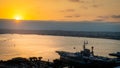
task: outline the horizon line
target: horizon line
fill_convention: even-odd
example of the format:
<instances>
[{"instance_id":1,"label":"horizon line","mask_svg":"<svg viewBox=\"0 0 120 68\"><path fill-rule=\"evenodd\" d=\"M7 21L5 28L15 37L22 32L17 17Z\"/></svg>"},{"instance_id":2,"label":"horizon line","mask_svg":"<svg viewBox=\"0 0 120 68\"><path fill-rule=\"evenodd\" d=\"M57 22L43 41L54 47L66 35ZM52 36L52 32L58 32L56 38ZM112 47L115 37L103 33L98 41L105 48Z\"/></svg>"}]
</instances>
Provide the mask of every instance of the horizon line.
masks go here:
<instances>
[{"instance_id":1,"label":"horizon line","mask_svg":"<svg viewBox=\"0 0 120 68\"><path fill-rule=\"evenodd\" d=\"M21 21L43 21L44 22L49 21L53 22L51 21L56 22L62 22L60 23L65 22L70 22L83 23L83 22L86 23L96 23L100 22L101 23L120 23L120 22L110 21L93 21L95 20L91 21L86 20L80 21L78 21L66 20L61 21L63 20L36 20L38 19L34 20L30 20L26 19L27 20L18 20ZM0 18L0 22L1 20L8 21L6 20L14 21L17 19L10 19Z\"/></svg>"}]
</instances>

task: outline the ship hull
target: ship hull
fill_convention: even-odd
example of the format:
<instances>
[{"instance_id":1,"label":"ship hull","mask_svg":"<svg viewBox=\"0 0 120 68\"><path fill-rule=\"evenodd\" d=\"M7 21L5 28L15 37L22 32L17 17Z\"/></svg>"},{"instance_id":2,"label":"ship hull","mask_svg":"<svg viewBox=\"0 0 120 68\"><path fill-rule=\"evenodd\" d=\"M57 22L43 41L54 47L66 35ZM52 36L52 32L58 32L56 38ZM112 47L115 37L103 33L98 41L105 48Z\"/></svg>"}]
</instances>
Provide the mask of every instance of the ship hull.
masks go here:
<instances>
[{"instance_id":1,"label":"ship hull","mask_svg":"<svg viewBox=\"0 0 120 68\"><path fill-rule=\"evenodd\" d=\"M60 60L58 61L63 62L61 63L69 66L73 66L75 68L112 68L116 66L116 63L113 61L109 61L109 59L107 60L102 60L97 57L101 57L99 56L92 57L94 58L92 60L90 57L79 55L79 56L74 53L61 51L56 52L60 55ZM104 59L108 59L106 58L104 57ZM97 59L98 60L95 59L96 57Z\"/></svg>"},{"instance_id":2,"label":"ship hull","mask_svg":"<svg viewBox=\"0 0 120 68\"><path fill-rule=\"evenodd\" d=\"M109 62L101 62L97 61L87 62L88 60L83 61L81 60L68 58L66 57L60 57L60 61L64 64L67 64L69 67L69 65L74 67L75 68L113 68L117 65L115 63Z\"/></svg>"}]
</instances>

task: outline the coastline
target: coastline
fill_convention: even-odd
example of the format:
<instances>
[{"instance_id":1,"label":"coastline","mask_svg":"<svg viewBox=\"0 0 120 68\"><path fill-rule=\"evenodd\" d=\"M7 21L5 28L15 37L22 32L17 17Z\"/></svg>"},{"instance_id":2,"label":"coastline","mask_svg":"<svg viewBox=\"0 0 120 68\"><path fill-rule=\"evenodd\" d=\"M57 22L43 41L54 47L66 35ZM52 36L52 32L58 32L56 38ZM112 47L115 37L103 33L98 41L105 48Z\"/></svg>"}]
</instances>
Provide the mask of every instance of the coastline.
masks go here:
<instances>
[{"instance_id":1,"label":"coastline","mask_svg":"<svg viewBox=\"0 0 120 68\"><path fill-rule=\"evenodd\" d=\"M0 29L0 34L31 34L44 35L60 36L65 36L78 37L82 37L95 38L111 39L116 40L120 40L120 32L94 32L80 31L71 31L57 30L16 30L4 29Z\"/></svg>"}]
</instances>

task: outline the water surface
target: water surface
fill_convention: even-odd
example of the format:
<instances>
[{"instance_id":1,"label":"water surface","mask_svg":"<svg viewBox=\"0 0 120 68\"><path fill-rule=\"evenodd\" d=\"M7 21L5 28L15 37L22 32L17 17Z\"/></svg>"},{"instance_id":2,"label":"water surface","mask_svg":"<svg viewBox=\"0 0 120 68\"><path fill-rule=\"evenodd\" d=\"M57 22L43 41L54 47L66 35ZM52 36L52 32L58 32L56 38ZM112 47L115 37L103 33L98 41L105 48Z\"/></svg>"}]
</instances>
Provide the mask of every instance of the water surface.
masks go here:
<instances>
[{"instance_id":1,"label":"water surface","mask_svg":"<svg viewBox=\"0 0 120 68\"><path fill-rule=\"evenodd\" d=\"M89 42L89 45L88 43L87 48L91 48L91 46L94 46L95 55L99 55L104 56L111 57L107 55L109 54L108 53L120 51L120 41L118 40L105 39L95 38L76 37L72 37L56 36L43 35L27 34L0 34L0 60L7 60L14 57L27 57L25 58L36 56L34 57L39 57L39 56L43 57L43 60L47 60L49 59L51 61L56 58L59 58L59 55L56 53L55 52L56 50L60 50L74 52L82 50L83 41L86 40L90 41ZM77 49L73 49L74 46Z\"/></svg>"}]
</instances>

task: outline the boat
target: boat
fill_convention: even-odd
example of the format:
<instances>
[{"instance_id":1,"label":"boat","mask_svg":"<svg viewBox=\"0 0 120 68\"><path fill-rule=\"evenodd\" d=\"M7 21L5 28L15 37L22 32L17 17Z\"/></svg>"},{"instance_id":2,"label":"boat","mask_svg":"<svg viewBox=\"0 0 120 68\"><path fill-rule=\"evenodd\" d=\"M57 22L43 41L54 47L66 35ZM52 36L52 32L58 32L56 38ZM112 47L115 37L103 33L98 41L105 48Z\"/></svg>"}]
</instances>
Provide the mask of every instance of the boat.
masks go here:
<instances>
[{"instance_id":1,"label":"boat","mask_svg":"<svg viewBox=\"0 0 120 68\"><path fill-rule=\"evenodd\" d=\"M111 53L108 55L112 56L115 56L119 58L120 58L120 52L115 52L117 53Z\"/></svg>"},{"instance_id":2,"label":"boat","mask_svg":"<svg viewBox=\"0 0 120 68\"><path fill-rule=\"evenodd\" d=\"M83 48L83 50L78 52L73 52L75 53L71 52L61 51L56 51L56 54L57 52L60 56L60 60L64 62L68 62L66 63L70 64L68 63L72 64L76 64L80 66L85 66L86 67L87 66L89 68L90 66L94 67L95 66L98 68L102 68L100 67L107 68L105 67L110 68L112 68L117 65L115 64L118 63L116 64L120 64L115 61L117 60L111 58L100 56L98 56L94 55L94 48L92 45L91 50L86 48L86 46L88 43L88 41L84 41Z\"/></svg>"}]
</instances>

